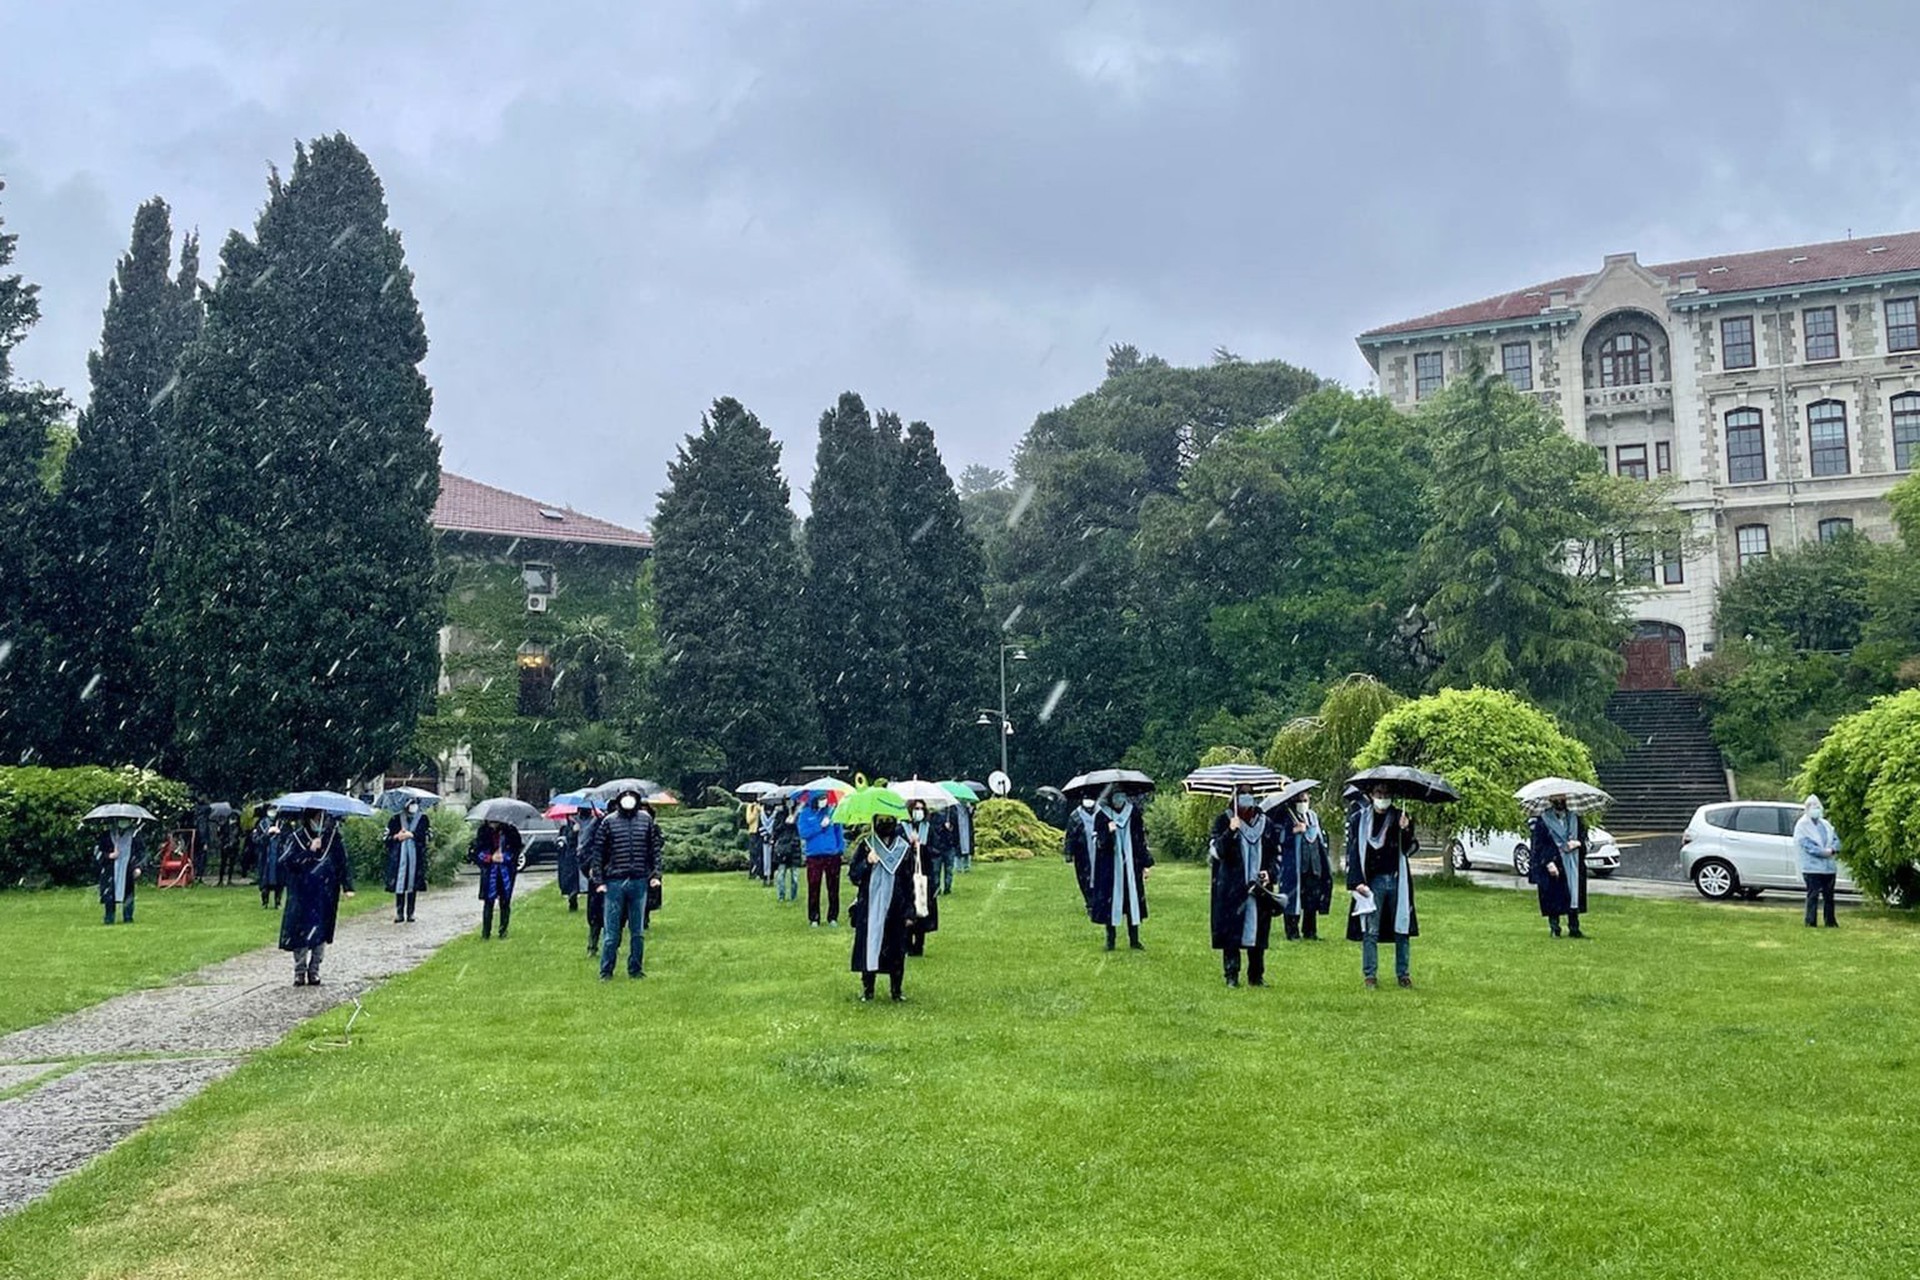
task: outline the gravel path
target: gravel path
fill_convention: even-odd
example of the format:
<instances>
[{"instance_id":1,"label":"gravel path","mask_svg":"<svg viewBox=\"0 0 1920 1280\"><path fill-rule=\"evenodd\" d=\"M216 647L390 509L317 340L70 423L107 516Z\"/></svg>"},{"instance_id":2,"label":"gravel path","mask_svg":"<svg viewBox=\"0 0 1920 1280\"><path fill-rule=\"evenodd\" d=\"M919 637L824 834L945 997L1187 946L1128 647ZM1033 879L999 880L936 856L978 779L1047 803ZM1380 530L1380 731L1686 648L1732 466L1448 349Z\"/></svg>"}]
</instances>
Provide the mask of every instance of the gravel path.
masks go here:
<instances>
[{"instance_id":1,"label":"gravel path","mask_svg":"<svg viewBox=\"0 0 1920 1280\"><path fill-rule=\"evenodd\" d=\"M381 908L341 922L323 964L321 987L294 988L291 956L272 946L207 967L171 986L131 992L51 1022L0 1037L0 1093L42 1082L0 1102L0 1214L9 1213L46 1192L56 1182L241 1065L248 1053L275 1045L298 1024L422 963L446 942L477 927L478 908L471 880L419 896L415 923L397 926ZM522 888L543 877L521 877Z\"/></svg>"}]
</instances>

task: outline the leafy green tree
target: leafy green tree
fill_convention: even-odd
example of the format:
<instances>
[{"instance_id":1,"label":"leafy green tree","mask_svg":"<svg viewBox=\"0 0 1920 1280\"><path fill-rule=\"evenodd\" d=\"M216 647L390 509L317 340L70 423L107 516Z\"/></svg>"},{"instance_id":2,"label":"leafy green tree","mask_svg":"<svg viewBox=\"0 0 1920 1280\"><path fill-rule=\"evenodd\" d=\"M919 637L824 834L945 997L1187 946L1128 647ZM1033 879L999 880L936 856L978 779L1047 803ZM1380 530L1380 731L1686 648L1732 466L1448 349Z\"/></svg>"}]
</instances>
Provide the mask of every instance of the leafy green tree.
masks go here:
<instances>
[{"instance_id":1,"label":"leafy green tree","mask_svg":"<svg viewBox=\"0 0 1920 1280\"><path fill-rule=\"evenodd\" d=\"M819 728L806 661L803 625L793 606L803 580L792 530L789 489L779 470L781 447L758 419L733 398L721 398L703 418L700 431L686 438L670 468L654 524L653 597L662 652L658 668L659 712L668 740L680 755L718 769L734 781L786 772L819 747Z\"/></svg>"},{"instance_id":2,"label":"leafy green tree","mask_svg":"<svg viewBox=\"0 0 1920 1280\"><path fill-rule=\"evenodd\" d=\"M342 134L299 147L290 178L274 175L253 238L234 232L225 243L203 333L187 353L166 442L166 489L151 636L167 674L177 748L188 780L214 794L258 794L274 786L336 784L380 770L406 747L433 691L442 607L431 518L439 484L439 446L427 428L432 396L419 368L428 342L398 233L389 227L381 183L364 154Z\"/></svg>"},{"instance_id":3,"label":"leafy green tree","mask_svg":"<svg viewBox=\"0 0 1920 1280\"><path fill-rule=\"evenodd\" d=\"M1275 735L1264 758L1267 766L1291 778L1314 778L1325 784L1315 802L1334 840L1344 835L1344 813L1338 797L1346 778L1353 772L1353 761L1367 743L1380 720L1407 699L1372 676L1355 673L1335 682L1327 691L1314 715L1293 719Z\"/></svg>"},{"instance_id":4,"label":"leafy green tree","mask_svg":"<svg viewBox=\"0 0 1920 1280\"><path fill-rule=\"evenodd\" d=\"M55 676L69 713L58 755L73 760L142 761L159 757L172 733L170 709L155 696L157 676L136 635L154 596L153 563L162 493L161 421L170 411L182 355L202 326L197 242L191 234L182 241L177 276L168 206L157 197L139 206L129 246L110 285L100 345L89 357L91 396L66 463L52 523L61 536L53 590L62 661Z\"/></svg>"},{"instance_id":5,"label":"leafy green tree","mask_svg":"<svg viewBox=\"0 0 1920 1280\"><path fill-rule=\"evenodd\" d=\"M1871 706L1836 723L1793 782L1794 795L1820 794L1827 815L1842 840L1840 857L1863 890L1879 898L1910 904L1920 899L1920 870L1915 866L1913 849L1920 846L1920 688L1876 700Z\"/></svg>"},{"instance_id":6,"label":"leafy green tree","mask_svg":"<svg viewBox=\"0 0 1920 1280\"><path fill-rule=\"evenodd\" d=\"M1751 562L1721 590L1717 604L1717 633L1723 637L1778 637L1794 649L1846 652L1856 647L1871 616L1870 585L1883 550L1861 535L1847 533L1833 539L1813 542Z\"/></svg>"}]
</instances>

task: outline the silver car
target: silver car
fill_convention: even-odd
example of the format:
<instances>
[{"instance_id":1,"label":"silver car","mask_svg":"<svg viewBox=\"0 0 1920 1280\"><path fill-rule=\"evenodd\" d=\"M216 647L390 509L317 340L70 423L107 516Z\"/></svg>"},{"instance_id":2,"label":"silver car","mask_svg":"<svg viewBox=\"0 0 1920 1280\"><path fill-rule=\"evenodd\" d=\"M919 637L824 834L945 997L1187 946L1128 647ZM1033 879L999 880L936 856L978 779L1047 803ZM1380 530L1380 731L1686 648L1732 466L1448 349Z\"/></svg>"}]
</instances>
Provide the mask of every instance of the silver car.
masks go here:
<instances>
[{"instance_id":1,"label":"silver car","mask_svg":"<svg viewBox=\"0 0 1920 1280\"><path fill-rule=\"evenodd\" d=\"M1466 833L1454 838L1449 849L1452 864L1456 870L1511 866L1515 874L1524 878L1529 874L1531 862L1529 838L1524 834L1512 832ZM1602 878L1613 875L1619 864L1619 850L1614 838L1602 828L1590 825L1584 863L1589 873Z\"/></svg>"},{"instance_id":2,"label":"silver car","mask_svg":"<svg viewBox=\"0 0 1920 1280\"><path fill-rule=\"evenodd\" d=\"M1754 898L1767 889L1803 890L1804 884L1799 867L1799 852L1792 832L1803 811L1800 805L1762 801L1733 801L1702 806L1695 812L1682 838L1682 860L1688 877L1703 897L1719 901L1736 896ZM1858 891L1843 867L1836 880L1837 891Z\"/></svg>"}]
</instances>

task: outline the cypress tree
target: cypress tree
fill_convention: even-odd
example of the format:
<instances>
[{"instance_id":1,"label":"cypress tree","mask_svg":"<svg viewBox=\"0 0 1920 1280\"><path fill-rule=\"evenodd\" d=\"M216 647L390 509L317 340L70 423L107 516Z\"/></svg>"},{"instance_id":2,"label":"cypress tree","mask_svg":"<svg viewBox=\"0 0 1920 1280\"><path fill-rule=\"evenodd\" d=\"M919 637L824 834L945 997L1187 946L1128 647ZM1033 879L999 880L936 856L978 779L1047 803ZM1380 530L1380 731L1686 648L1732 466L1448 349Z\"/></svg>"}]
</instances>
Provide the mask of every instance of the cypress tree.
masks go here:
<instances>
[{"instance_id":1,"label":"cypress tree","mask_svg":"<svg viewBox=\"0 0 1920 1280\"><path fill-rule=\"evenodd\" d=\"M700 431L682 442L654 521L653 583L662 655L659 678L661 718L675 754L710 760L734 781L775 776L807 763L820 746L818 717L803 659L802 620L795 615L803 584L788 487L779 470L781 447L753 414L732 398L721 398L703 418Z\"/></svg>"},{"instance_id":2,"label":"cypress tree","mask_svg":"<svg viewBox=\"0 0 1920 1280\"><path fill-rule=\"evenodd\" d=\"M910 734L905 702L902 608L895 586L900 549L892 508L891 482L893 463L883 427L877 427L859 396L847 391L822 417L806 539L809 562L804 620L811 672L827 748L836 763L891 775L905 762Z\"/></svg>"},{"instance_id":3,"label":"cypress tree","mask_svg":"<svg viewBox=\"0 0 1920 1280\"><path fill-rule=\"evenodd\" d=\"M903 616L907 714L912 731L901 766L923 777L946 777L978 771L994 741L973 723L977 709L996 700L989 673L995 636L987 618L983 594L985 567L981 545L967 529L959 495L939 453L933 432L924 421L908 426L895 459L893 503L902 550L899 566L900 609Z\"/></svg>"},{"instance_id":4,"label":"cypress tree","mask_svg":"<svg viewBox=\"0 0 1920 1280\"><path fill-rule=\"evenodd\" d=\"M91 390L57 500L55 523L62 533L56 579L62 682L67 688L67 721L59 754L67 758L122 762L151 760L161 752L172 728L166 709L154 694L154 673L137 639L137 628L153 601L153 550L158 528L161 481L161 418L170 411L181 357L202 326L197 243L190 235L182 243L178 276L171 279L172 237L168 206L154 197L136 212L129 249L111 282L99 348L88 357Z\"/></svg>"},{"instance_id":5,"label":"cypress tree","mask_svg":"<svg viewBox=\"0 0 1920 1280\"><path fill-rule=\"evenodd\" d=\"M151 637L164 658L182 772L202 789L237 797L289 785L336 785L384 768L407 743L432 692L442 611L430 519L439 483L439 446L427 428L432 396L419 368L428 342L398 233L389 227L381 184L364 154L342 134L299 148L290 178L274 175L253 238L234 232L225 243L204 330L186 356L165 448L166 490Z\"/></svg>"}]
</instances>

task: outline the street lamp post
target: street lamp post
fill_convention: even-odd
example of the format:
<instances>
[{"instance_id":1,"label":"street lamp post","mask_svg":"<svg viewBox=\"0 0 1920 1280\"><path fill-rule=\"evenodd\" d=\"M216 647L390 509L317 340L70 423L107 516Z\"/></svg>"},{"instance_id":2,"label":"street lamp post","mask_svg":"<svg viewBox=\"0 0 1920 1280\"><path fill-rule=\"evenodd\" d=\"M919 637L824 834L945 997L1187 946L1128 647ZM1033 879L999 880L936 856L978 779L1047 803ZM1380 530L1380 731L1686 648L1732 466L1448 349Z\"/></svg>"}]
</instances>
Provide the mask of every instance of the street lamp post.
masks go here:
<instances>
[{"instance_id":1,"label":"street lamp post","mask_svg":"<svg viewBox=\"0 0 1920 1280\"><path fill-rule=\"evenodd\" d=\"M1011 730L1007 707L1007 662L1010 655L1014 661L1024 661L1028 658L1023 646L1017 643L1002 643L999 647L1000 696L999 709L1001 772L1009 776L1009 741Z\"/></svg>"}]
</instances>

